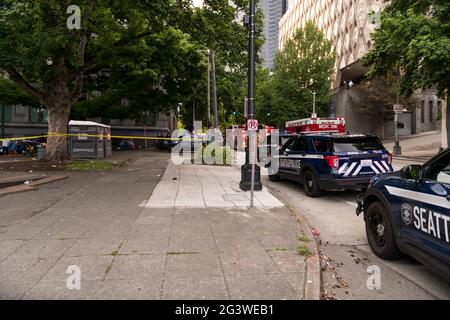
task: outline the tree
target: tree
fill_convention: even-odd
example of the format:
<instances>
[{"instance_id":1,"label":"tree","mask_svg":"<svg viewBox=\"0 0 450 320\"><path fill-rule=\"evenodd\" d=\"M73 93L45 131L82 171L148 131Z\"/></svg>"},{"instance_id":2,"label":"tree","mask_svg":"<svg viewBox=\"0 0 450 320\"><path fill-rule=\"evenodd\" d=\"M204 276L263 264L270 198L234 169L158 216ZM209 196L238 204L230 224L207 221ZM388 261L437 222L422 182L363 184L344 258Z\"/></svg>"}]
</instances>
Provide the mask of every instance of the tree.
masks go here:
<instances>
[{"instance_id":1,"label":"tree","mask_svg":"<svg viewBox=\"0 0 450 320\"><path fill-rule=\"evenodd\" d=\"M356 97L350 96L350 106L353 112L367 115L375 121L382 123L387 120L392 120L394 117L393 106L396 102L398 96L400 104L404 105L406 108L410 108L416 105L417 103L416 99L399 95L397 89L396 91L398 78L394 74L389 74L386 76L378 76L371 79L366 79L357 84L353 89L359 94Z\"/></svg>"},{"instance_id":2,"label":"tree","mask_svg":"<svg viewBox=\"0 0 450 320\"><path fill-rule=\"evenodd\" d=\"M275 67L272 75L266 73L263 77L267 81L260 82L257 89L260 115L267 118L271 123L281 127L287 121L304 117L309 117L312 112L313 98L311 92L316 92L316 109L318 114L323 114L331 101L331 78L335 60L335 56L332 44L318 28L312 22L308 22L304 29L298 29L292 38L287 41L282 51L277 53L275 60Z\"/></svg>"},{"instance_id":3,"label":"tree","mask_svg":"<svg viewBox=\"0 0 450 320\"><path fill-rule=\"evenodd\" d=\"M41 104L38 101L28 94L18 86L12 81L3 77L0 74L0 98L1 96L0 104L13 105L27 105L37 107Z\"/></svg>"},{"instance_id":4,"label":"tree","mask_svg":"<svg viewBox=\"0 0 450 320\"><path fill-rule=\"evenodd\" d=\"M231 122L243 124L244 120L243 113L244 98L247 94L247 69L248 57L247 52L248 32L242 20L237 20L238 16L243 16L248 9L248 0L236 0L232 2L227 0L205 0L202 8L197 8L186 18L181 19L184 23L182 27L205 54L204 66L207 67L207 49L213 50L215 55L218 106L220 127L224 128ZM201 120L206 127L207 121L206 117L207 99L207 72L205 68L202 79L196 82L197 86L194 96L184 101L180 116L183 122L188 126L192 123L192 106L195 101L198 107L196 114L197 120ZM262 46L261 26L257 35L257 47ZM257 17L257 25L262 25L262 16L260 11Z\"/></svg>"},{"instance_id":5,"label":"tree","mask_svg":"<svg viewBox=\"0 0 450 320\"><path fill-rule=\"evenodd\" d=\"M450 133L450 109L448 101L448 90L450 86L450 23L449 19L450 7L448 0L417 0L413 1L393 0L381 15L381 28L373 34L373 49L364 57L363 61L369 68L368 75L372 77L378 75L385 75L391 71L400 69L401 75L399 91L410 97L417 89L437 88L439 97L446 97L447 103L442 112L447 115L443 118L443 133ZM450 135L446 136L444 143L448 146L450 142Z\"/></svg>"},{"instance_id":6,"label":"tree","mask_svg":"<svg viewBox=\"0 0 450 320\"><path fill-rule=\"evenodd\" d=\"M89 0L78 1L79 11L69 0L3 0L0 6L0 69L7 73L9 78L17 84L26 92L47 107L49 114L49 134L57 134L48 138L47 155L49 160L58 161L66 158L67 138L61 134L66 132L70 111L77 101L85 95L84 84L88 75L97 75L102 70L108 70L109 86L115 82L122 90L126 85L127 78L147 84L146 88L157 89L160 95L168 95L167 91L173 91L187 82L187 75L180 68L180 64L190 64L186 57L192 57L197 54L193 47L185 44L188 40L186 35L177 28L179 16L188 8L190 0L170 0L134 1L102 0L94 2Z\"/></svg>"}]
</instances>

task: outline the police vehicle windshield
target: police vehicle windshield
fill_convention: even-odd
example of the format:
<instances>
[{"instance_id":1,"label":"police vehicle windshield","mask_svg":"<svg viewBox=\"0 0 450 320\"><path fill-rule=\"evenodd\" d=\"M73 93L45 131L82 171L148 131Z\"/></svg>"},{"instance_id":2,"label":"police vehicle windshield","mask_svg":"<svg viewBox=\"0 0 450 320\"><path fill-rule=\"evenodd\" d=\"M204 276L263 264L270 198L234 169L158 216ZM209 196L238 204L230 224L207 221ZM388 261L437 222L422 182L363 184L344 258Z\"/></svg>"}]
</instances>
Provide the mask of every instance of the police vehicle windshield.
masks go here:
<instances>
[{"instance_id":1,"label":"police vehicle windshield","mask_svg":"<svg viewBox=\"0 0 450 320\"><path fill-rule=\"evenodd\" d=\"M376 137L369 137L341 137L333 139L334 152L340 153L347 152L359 152L364 151L383 150L385 149L382 144L380 140Z\"/></svg>"}]
</instances>

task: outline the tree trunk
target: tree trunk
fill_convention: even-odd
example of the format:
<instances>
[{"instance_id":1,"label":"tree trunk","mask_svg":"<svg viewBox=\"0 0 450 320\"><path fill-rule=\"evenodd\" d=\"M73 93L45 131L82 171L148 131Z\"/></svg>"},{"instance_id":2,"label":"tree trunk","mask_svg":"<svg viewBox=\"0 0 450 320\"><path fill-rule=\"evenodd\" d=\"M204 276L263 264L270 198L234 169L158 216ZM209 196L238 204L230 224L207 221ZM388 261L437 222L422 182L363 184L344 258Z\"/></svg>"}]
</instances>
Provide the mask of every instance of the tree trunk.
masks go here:
<instances>
[{"instance_id":1,"label":"tree trunk","mask_svg":"<svg viewBox=\"0 0 450 320\"><path fill-rule=\"evenodd\" d=\"M450 106L448 96L448 90L445 95L445 99L444 104L442 108L442 147L447 149L450 145Z\"/></svg>"},{"instance_id":2,"label":"tree trunk","mask_svg":"<svg viewBox=\"0 0 450 320\"><path fill-rule=\"evenodd\" d=\"M49 119L49 130L48 132L49 136L47 141L46 154L46 160L53 162L58 162L62 161L67 158L67 143L68 137L66 136L67 132L67 128L69 120L70 110L70 105L60 105L56 106L48 107Z\"/></svg>"}]
</instances>

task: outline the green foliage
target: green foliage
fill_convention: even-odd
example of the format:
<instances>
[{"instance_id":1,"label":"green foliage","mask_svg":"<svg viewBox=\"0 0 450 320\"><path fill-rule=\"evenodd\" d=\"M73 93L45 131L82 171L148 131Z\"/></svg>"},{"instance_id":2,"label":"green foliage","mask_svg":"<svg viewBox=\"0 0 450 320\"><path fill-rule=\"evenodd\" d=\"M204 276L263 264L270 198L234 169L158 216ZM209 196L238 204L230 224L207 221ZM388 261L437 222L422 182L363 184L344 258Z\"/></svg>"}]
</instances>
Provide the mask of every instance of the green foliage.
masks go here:
<instances>
[{"instance_id":1,"label":"green foliage","mask_svg":"<svg viewBox=\"0 0 450 320\"><path fill-rule=\"evenodd\" d=\"M86 90L101 90L110 100L115 98L115 106L120 105L119 95L130 100L130 113L134 116L144 109L167 108L192 91L191 77L198 77L202 55L191 41L190 36L180 29L178 17L193 10L186 5L188 1L163 0L145 1L125 1L105 0L93 2L88 0L76 2L81 8L82 30L69 30L66 25L68 1L45 0L29 1L17 1L5 0L0 8L0 68L8 72L13 80L28 92L48 105L68 104L72 106L78 99L86 94ZM48 58L52 58L53 64L49 66L47 62Z\"/></svg>"},{"instance_id":2,"label":"green foliage","mask_svg":"<svg viewBox=\"0 0 450 320\"><path fill-rule=\"evenodd\" d=\"M18 86L15 83L8 79L4 78L0 76L0 104L11 105L27 105L37 107L41 104L36 99L25 92Z\"/></svg>"},{"instance_id":3,"label":"green foliage","mask_svg":"<svg viewBox=\"0 0 450 320\"><path fill-rule=\"evenodd\" d=\"M82 171L97 171L110 170L114 168L114 165L110 162L98 160L79 160L66 164L65 168L69 170Z\"/></svg>"},{"instance_id":4,"label":"green foliage","mask_svg":"<svg viewBox=\"0 0 450 320\"><path fill-rule=\"evenodd\" d=\"M207 155L215 159L216 155L216 151L218 151L222 156L222 164L225 165L231 165L233 164L234 156L234 150L228 146L222 146L215 148ZM208 146L203 144L202 147L202 154L204 157L205 153L205 148Z\"/></svg>"},{"instance_id":5,"label":"green foliage","mask_svg":"<svg viewBox=\"0 0 450 320\"><path fill-rule=\"evenodd\" d=\"M446 0L418 0L412 1L394 0L382 14L381 23L382 28L373 34L374 47L362 60L369 68L368 76L383 75L400 67L402 74L400 85L400 91L410 96L416 89L428 88L435 85L442 97L445 90L449 88L450 82L450 3Z\"/></svg>"},{"instance_id":6,"label":"green foliage","mask_svg":"<svg viewBox=\"0 0 450 320\"><path fill-rule=\"evenodd\" d=\"M311 92L316 92L316 105L318 114L324 114L331 100L331 80L335 59L332 43L326 39L324 35L312 22L308 22L304 29L299 29L291 39L287 41L282 51L277 53L274 72L271 76L268 71L260 70L257 91L257 103L258 117L262 119L268 124L272 124L282 128L286 121L310 116L312 112L313 98Z\"/></svg>"},{"instance_id":7,"label":"green foliage","mask_svg":"<svg viewBox=\"0 0 450 320\"><path fill-rule=\"evenodd\" d=\"M302 256L306 258L307 258L313 255L313 253L309 248L307 245L300 245L297 249L297 253Z\"/></svg>"},{"instance_id":8,"label":"green foliage","mask_svg":"<svg viewBox=\"0 0 450 320\"><path fill-rule=\"evenodd\" d=\"M242 21L237 21L235 17L242 16L248 9L248 0L235 0L233 5L227 0L206 0L203 8L196 8L190 16L189 22L184 26L187 33L191 35L192 41L198 44L204 54L204 67L201 78L193 79L195 88L192 94L184 99L180 115L181 119L189 130L192 126L192 108L194 101L196 105L196 121L202 121L204 126L208 124L207 115L207 48L215 51L217 93L219 121L221 128L225 128L230 124L243 124L245 120L243 110L244 98L247 94L247 69L248 57L247 53L248 37L247 29L243 26ZM257 47L262 45L261 33L257 33ZM260 12L256 23L261 24L262 17ZM211 110L211 124L213 115Z\"/></svg>"},{"instance_id":9,"label":"green foliage","mask_svg":"<svg viewBox=\"0 0 450 320\"><path fill-rule=\"evenodd\" d=\"M355 86L350 93L357 92L357 95L350 94L350 106L353 112L371 116L375 120L379 121L392 120L394 117L393 106L397 101L398 92L397 87L398 77L392 74L388 74L387 76L379 76L362 81ZM399 95L399 101L405 108L410 109L417 103L416 99L412 97L406 97L402 95Z\"/></svg>"}]
</instances>

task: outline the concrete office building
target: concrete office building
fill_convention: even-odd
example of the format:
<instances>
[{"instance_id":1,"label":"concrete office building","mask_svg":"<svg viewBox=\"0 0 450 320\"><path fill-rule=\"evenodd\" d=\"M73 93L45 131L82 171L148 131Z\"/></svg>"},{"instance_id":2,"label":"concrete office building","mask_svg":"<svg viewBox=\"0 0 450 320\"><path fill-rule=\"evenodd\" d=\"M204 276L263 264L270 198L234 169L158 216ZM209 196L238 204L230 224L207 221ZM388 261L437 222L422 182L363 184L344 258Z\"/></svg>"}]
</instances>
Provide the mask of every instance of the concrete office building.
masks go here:
<instances>
[{"instance_id":1,"label":"concrete office building","mask_svg":"<svg viewBox=\"0 0 450 320\"><path fill-rule=\"evenodd\" d=\"M274 61L275 57L278 47L278 36L279 22L284 13L287 9L288 4L287 0L260 0L258 4L258 8L262 11L264 16L263 27L263 33L265 40L265 42L260 51L260 56L263 61L263 65L267 68L272 69L274 66Z\"/></svg>"},{"instance_id":2,"label":"concrete office building","mask_svg":"<svg viewBox=\"0 0 450 320\"><path fill-rule=\"evenodd\" d=\"M330 106L329 115L346 116L348 130L357 132L376 134L382 137L391 137L394 133L393 124L389 123L371 126L366 125L371 123L370 118L364 119L362 114L356 115L349 106L349 100L355 95L358 81L364 77L365 69L360 62L361 58L369 51L372 45L371 33L381 26L379 13L383 7L383 1L379 0L297 0L288 10L281 19L279 25L279 38L278 47L281 51L286 42L298 28L304 27L307 21L312 21L323 31L326 36L334 45L336 54L335 69L332 86L334 95L334 103ZM439 127L437 120L442 102L428 92L417 92L418 106L408 113L402 115L400 121L405 124L405 128L401 130L401 134L406 135L434 129ZM348 83L353 83L354 87L349 86Z\"/></svg>"}]
</instances>

